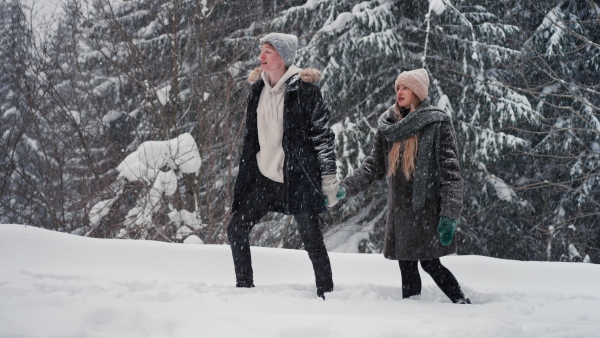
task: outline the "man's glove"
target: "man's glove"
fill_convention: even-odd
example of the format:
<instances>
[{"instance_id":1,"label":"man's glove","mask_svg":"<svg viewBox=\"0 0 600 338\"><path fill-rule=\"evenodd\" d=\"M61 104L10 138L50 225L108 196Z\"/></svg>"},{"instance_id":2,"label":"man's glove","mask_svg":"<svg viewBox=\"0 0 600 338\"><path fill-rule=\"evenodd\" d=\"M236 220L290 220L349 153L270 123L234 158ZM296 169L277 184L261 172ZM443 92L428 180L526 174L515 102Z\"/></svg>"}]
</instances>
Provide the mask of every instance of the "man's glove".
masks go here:
<instances>
[{"instance_id":1,"label":"man's glove","mask_svg":"<svg viewBox=\"0 0 600 338\"><path fill-rule=\"evenodd\" d=\"M447 246L451 244L453 236L458 225L458 221L450 217L442 216L439 221L437 231L440 235L440 240L443 246Z\"/></svg>"},{"instance_id":2,"label":"man's glove","mask_svg":"<svg viewBox=\"0 0 600 338\"><path fill-rule=\"evenodd\" d=\"M326 207L332 207L338 203L339 199L345 198L345 189L340 185L336 175L326 175L322 177L322 190L325 197L325 201L324 202Z\"/></svg>"}]
</instances>

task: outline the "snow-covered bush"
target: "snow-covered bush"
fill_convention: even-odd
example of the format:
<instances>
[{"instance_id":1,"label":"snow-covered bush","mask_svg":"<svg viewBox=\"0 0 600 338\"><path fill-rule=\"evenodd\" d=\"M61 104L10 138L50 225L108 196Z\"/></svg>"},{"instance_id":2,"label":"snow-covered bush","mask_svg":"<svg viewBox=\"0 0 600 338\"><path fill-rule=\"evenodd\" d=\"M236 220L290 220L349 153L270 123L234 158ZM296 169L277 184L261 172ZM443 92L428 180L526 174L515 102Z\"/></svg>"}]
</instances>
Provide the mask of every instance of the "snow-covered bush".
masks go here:
<instances>
[{"instance_id":1,"label":"snow-covered bush","mask_svg":"<svg viewBox=\"0 0 600 338\"><path fill-rule=\"evenodd\" d=\"M201 165L201 161L197 146L192 136L186 133L167 141L148 141L141 144L136 151L127 156L116 168L118 172L115 196L97 203L91 208L90 217L90 224L93 232L98 227L118 228L117 237L126 238L154 239L172 241L182 241L202 228L200 216L195 210L177 210L173 204L180 186L179 182L184 174L198 175ZM115 204L126 203L126 199L130 199L130 204L124 218L115 221L115 217L108 217L112 210L124 209L115 207ZM131 190L127 187L135 184L135 194L131 195ZM130 197L125 198L128 192Z\"/></svg>"}]
</instances>

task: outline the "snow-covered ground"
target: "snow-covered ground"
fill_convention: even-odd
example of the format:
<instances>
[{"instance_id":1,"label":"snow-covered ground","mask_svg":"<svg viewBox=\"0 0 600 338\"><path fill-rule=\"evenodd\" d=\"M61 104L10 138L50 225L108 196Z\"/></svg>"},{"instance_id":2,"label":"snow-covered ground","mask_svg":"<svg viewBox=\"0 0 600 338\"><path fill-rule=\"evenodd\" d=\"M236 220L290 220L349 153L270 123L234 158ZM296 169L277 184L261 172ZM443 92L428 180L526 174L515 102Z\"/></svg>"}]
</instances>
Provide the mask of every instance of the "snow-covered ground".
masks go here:
<instances>
[{"instance_id":1,"label":"snow-covered ground","mask_svg":"<svg viewBox=\"0 0 600 338\"><path fill-rule=\"evenodd\" d=\"M387 260L380 255L331 253L336 291L327 295L326 301L316 297L311 266L305 251L253 247L256 289L235 289L231 252L226 245L188 245L145 241L92 239L19 225L0 225L0 338L25 337L245 337L531 337L600 337L600 266L592 264L509 261L476 256L455 256L443 258L442 262L452 270L475 305L456 305L449 302L428 276L423 276L423 292L420 300L401 300L400 273L396 262Z\"/></svg>"}]
</instances>

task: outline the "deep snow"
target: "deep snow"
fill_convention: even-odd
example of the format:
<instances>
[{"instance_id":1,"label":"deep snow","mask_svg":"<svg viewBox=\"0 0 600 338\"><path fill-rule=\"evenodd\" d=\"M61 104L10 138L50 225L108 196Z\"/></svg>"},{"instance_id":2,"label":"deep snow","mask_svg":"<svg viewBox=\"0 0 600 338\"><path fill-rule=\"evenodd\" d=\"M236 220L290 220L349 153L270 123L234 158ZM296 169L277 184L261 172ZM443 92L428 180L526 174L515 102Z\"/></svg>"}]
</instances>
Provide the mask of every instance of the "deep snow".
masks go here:
<instances>
[{"instance_id":1,"label":"deep snow","mask_svg":"<svg viewBox=\"0 0 600 338\"><path fill-rule=\"evenodd\" d=\"M510 261L477 256L447 256L441 260L456 276L475 305L456 305L449 302L428 276L423 275L423 293L420 300L401 300L400 273L396 262L384 259L381 255L330 253L336 289L324 301L316 297L311 266L305 251L253 247L256 289L235 289L231 252L226 245L188 245L145 241L92 239L19 225L0 225L0 338L28 337L303 337L600 337L600 266L594 264Z\"/></svg>"}]
</instances>

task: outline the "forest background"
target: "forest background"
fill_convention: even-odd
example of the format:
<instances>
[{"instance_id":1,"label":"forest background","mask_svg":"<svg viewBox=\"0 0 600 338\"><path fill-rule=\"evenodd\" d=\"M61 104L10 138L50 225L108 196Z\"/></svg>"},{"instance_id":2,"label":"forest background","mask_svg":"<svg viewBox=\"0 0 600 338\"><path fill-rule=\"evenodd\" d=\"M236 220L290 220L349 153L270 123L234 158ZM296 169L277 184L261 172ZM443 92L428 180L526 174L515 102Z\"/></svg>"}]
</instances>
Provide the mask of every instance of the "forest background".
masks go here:
<instances>
[{"instance_id":1,"label":"forest background","mask_svg":"<svg viewBox=\"0 0 600 338\"><path fill-rule=\"evenodd\" d=\"M507 259L600 262L600 4L594 0L484 0L376 1L324 0L130 0L65 0L56 15L36 21L36 5L18 0L0 0L0 223L17 223L90 237L144 239L177 242L194 237L205 243L226 243L226 231L244 130L248 72L258 65L259 38L272 30L299 36L298 66L322 70L320 86L332 113L331 119L336 135L339 178L347 176L369 154L378 116L394 102L393 82L400 71L424 67L430 72L430 98L452 116L458 140L462 173L465 180L465 207L458 231L459 254L475 254ZM358 196L344 201L323 215L325 237L342 233L356 252L377 253L382 251L386 192L385 181ZM195 140L202 164L197 174L166 163L148 164L135 180L122 174L126 158L150 142L174 140L187 133ZM271 213L253 230L252 245L297 249L302 247L293 217ZM157 177L177 177L174 191L156 190ZM162 145L178 147L179 142L166 142Z\"/></svg>"}]
</instances>

